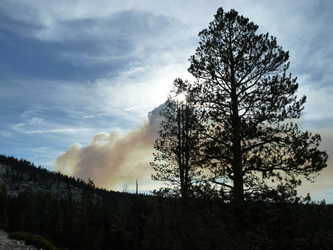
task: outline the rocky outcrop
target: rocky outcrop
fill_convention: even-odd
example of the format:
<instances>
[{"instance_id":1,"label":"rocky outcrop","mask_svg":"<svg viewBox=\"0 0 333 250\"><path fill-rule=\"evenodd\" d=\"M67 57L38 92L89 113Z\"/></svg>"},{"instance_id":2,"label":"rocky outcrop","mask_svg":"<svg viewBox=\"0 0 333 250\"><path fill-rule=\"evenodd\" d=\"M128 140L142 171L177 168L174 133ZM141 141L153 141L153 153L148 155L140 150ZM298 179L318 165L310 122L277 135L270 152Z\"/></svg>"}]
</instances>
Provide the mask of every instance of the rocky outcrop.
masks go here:
<instances>
[{"instance_id":1,"label":"rocky outcrop","mask_svg":"<svg viewBox=\"0 0 333 250\"><path fill-rule=\"evenodd\" d=\"M80 200L83 190L68 183L63 182L56 179L44 178L37 173L33 177L30 173L19 171L13 169L9 166L4 165L0 163L0 187L6 187L7 195L11 197L16 197L19 193L23 192L44 193L48 193L54 197L58 199L65 199L68 195L69 192L71 192L72 198L74 200ZM102 198L95 194L95 200L99 200Z\"/></svg>"},{"instance_id":2,"label":"rocky outcrop","mask_svg":"<svg viewBox=\"0 0 333 250\"><path fill-rule=\"evenodd\" d=\"M7 234L4 232L0 230L0 249L7 250L36 250L38 249L32 246L28 246L24 244L24 241L20 241L9 239Z\"/></svg>"}]
</instances>

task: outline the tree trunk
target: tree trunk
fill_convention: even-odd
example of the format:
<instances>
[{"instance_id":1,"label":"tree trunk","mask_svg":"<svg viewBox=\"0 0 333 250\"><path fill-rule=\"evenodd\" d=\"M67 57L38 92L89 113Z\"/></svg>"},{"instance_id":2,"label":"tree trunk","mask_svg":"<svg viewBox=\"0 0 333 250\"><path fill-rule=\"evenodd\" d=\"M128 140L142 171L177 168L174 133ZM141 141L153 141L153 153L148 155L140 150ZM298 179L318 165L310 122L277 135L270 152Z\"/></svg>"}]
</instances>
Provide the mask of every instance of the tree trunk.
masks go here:
<instances>
[{"instance_id":1,"label":"tree trunk","mask_svg":"<svg viewBox=\"0 0 333 250\"><path fill-rule=\"evenodd\" d=\"M234 185L233 190L234 220L235 226L234 239L235 245L235 249L240 250L247 249L247 244L245 222L245 217L244 194L242 160L241 137L240 128L239 105L237 93L237 84L235 74L234 62L233 58L231 37L229 47L231 67L230 66L231 76L231 106L232 110L231 114L232 124L232 140L233 146L232 145L233 160L233 173L234 171L233 182Z\"/></svg>"},{"instance_id":2,"label":"tree trunk","mask_svg":"<svg viewBox=\"0 0 333 250\"><path fill-rule=\"evenodd\" d=\"M234 142L233 149L234 161L233 165L234 171L233 181L234 185L233 192L234 215L235 223L235 248L240 250L247 249L246 244L247 241L246 236L246 225L245 227L246 219L246 213L244 203L244 189L242 163L241 146L239 137L239 126L235 126L234 133L235 131L234 137L235 141Z\"/></svg>"},{"instance_id":3,"label":"tree trunk","mask_svg":"<svg viewBox=\"0 0 333 250\"><path fill-rule=\"evenodd\" d=\"M183 201L185 195L184 192L184 177L183 158L183 143L182 132L182 128L181 123L182 125L181 116L181 112L180 108L178 103L177 112L177 122L178 136L177 134L178 140L178 163L180 178L180 187L181 197Z\"/></svg>"}]
</instances>

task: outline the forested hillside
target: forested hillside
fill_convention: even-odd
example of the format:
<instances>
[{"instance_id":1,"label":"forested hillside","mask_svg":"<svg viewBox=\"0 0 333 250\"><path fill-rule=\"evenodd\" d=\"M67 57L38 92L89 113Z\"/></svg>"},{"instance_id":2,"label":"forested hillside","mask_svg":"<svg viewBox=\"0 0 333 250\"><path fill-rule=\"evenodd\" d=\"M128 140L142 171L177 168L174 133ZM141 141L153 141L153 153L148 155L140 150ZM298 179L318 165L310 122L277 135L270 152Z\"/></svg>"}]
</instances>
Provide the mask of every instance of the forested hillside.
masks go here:
<instances>
[{"instance_id":1,"label":"forested hillside","mask_svg":"<svg viewBox=\"0 0 333 250\"><path fill-rule=\"evenodd\" d=\"M92 181L86 182L42 169L25 160L18 160L13 157L1 156L0 165L7 166L8 172L0 174L1 185L0 192L0 228L8 232L20 231L32 233L43 236L57 247L64 249L156 249L156 245L160 249L232 249L232 237L234 233L233 219L229 202L209 196L188 200L188 206L184 209L181 205L180 198L166 198L161 194L154 196L149 196L115 192L95 188ZM333 207L323 202L317 203L306 200L282 200L274 203L249 201L246 208L249 218L244 225L249 233L249 244L255 249L331 249L333 245ZM54 182L67 188L64 194L58 195L51 190L40 192L34 185L42 186ZM16 193L10 187L17 187L19 182L29 183L26 189ZM74 192L78 192L82 190L79 199L74 198Z\"/></svg>"},{"instance_id":2,"label":"forested hillside","mask_svg":"<svg viewBox=\"0 0 333 250\"><path fill-rule=\"evenodd\" d=\"M93 181L86 182L82 180L49 171L40 167L35 167L33 163L23 159L19 160L14 158L0 155L0 207L0 228L8 232L21 231L39 234L43 236L60 248L73 249L134 249L134 245L143 240L143 224L142 215L149 210L148 205L148 198L143 195L138 195L108 191L104 189L95 188Z\"/></svg>"}]
</instances>

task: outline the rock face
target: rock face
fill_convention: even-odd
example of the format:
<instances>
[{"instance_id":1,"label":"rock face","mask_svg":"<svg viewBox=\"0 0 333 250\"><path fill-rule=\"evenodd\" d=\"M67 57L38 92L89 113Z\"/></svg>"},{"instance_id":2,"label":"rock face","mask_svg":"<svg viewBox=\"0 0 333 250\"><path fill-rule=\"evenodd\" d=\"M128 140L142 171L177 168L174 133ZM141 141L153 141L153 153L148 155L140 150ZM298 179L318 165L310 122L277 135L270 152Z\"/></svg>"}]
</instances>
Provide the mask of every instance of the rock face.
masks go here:
<instances>
[{"instance_id":1,"label":"rock face","mask_svg":"<svg viewBox=\"0 0 333 250\"><path fill-rule=\"evenodd\" d=\"M80 200L83 191L82 188L77 187L67 182L61 181L60 178L52 178L47 174L45 169L39 170L38 171L37 167L35 172L26 172L18 170L0 163L0 187L6 187L7 195L11 197L16 197L19 193L29 191L35 193L49 193L54 197L58 199L64 199L67 197L69 190L71 191L72 199L77 201ZM102 198L95 194L95 200L99 200Z\"/></svg>"},{"instance_id":2,"label":"rock face","mask_svg":"<svg viewBox=\"0 0 333 250\"><path fill-rule=\"evenodd\" d=\"M0 249L7 250L37 250L37 248L30 246L25 245L23 241L20 241L9 239L7 234L4 232L0 230Z\"/></svg>"},{"instance_id":3,"label":"rock face","mask_svg":"<svg viewBox=\"0 0 333 250\"><path fill-rule=\"evenodd\" d=\"M66 198L69 188L72 191L73 199L79 200L82 194L82 190L59 181L48 179L43 181L39 175L37 174L32 178L31 174L11 169L11 167L6 165L0 164L0 186L5 186L7 191L7 195L13 197L17 196L20 193L29 190L32 192L50 193L54 197L61 199Z\"/></svg>"}]
</instances>

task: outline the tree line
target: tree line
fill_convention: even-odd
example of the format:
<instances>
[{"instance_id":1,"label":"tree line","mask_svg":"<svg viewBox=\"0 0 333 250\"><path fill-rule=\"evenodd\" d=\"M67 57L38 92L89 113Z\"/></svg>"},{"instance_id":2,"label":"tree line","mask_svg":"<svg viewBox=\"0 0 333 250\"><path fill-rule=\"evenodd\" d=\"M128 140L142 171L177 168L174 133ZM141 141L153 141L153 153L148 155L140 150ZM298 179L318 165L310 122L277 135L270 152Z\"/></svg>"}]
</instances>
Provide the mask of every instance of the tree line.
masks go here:
<instances>
[{"instance_id":1,"label":"tree line","mask_svg":"<svg viewBox=\"0 0 333 250\"><path fill-rule=\"evenodd\" d=\"M156 192L155 196L118 193L115 197L114 192L109 191L109 195L102 195L102 199L95 200L93 197L97 190L92 181L85 182L80 200L73 199L72 190L68 188L65 198L60 199L53 196L49 193L36 193L28 189L15 196L8 196L5 185L0 188L0 228L8 232L25 232L41 235L60 249L156 249L156 245L160 249L234 249L234 235L236 228L233 215L233 204L218 196L206 194L196 198L188 198L185 207L182 200L175 195L169 196L162 192ZM253 249L330 249L333 245L333 206L323 202L312 202L308 199L297 200L287 196L273 202L258 200L245 202L246 210L246 220L243 225L247 232L248 246ZM25 160L16 160L16 169L24 169L24 165L19 166ZM35 168L35 174L43 170ZM16 158L10 157L12 162Z\"/></svg>"},{"instance_id":2,"label":"tree line","mask_svg":"<svg viewBox=\"0 0 333 250\"><path fill-rule=\"evenodd\" d=\"M85 184L80 200L73 199L71 189L67 190L66 198L59 199L47 193L37 193L27 190L15 196L8 196L4 186L0 188L0 228L8 232L25 232L41 235L60 249L157 249L189 249L234 249L234 234L237 229L233 213L233 204L215 196L206 195L196 199L188 198L185 206L180 198L166 196L162 193L153 196L119 193L117 198L111 195L100 200L94 200L93 195L96 189L92 181ZM245 201L246 220L243 225L247 232L248 245L249 249L330 249L333 245L333 206L324 202L313 202L309 200L294 200L282 199L274 202L260 201Z\"/></svg>"}]
</instances>

